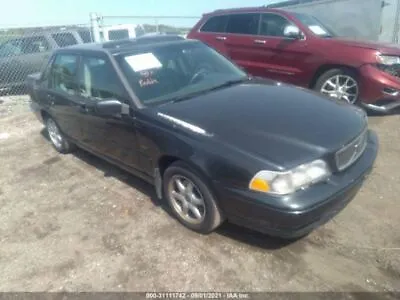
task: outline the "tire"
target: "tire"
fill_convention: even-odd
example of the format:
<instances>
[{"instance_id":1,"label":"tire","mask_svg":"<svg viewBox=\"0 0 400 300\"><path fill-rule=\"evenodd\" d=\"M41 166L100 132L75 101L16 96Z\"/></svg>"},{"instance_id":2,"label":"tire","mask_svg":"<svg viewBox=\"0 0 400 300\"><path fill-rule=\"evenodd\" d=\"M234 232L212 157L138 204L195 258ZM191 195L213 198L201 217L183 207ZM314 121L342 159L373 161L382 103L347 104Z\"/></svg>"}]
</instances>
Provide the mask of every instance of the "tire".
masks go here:
<instances>
[{"instance_id":1,"label":"tire","mask_svg":"<svg viewBox=\"0 0 400 300\"><path fill-rule=\"evenodd\" d=\"M179 161L170 165L164 173L163 178L163 192L169 206L173 214L178 221L186 227L196 232L204 234L210 233L222 224L224 219L213 194L211 190L204 179L188 165ZM175 180L180 180L185 186L186 190L190 195L188 188L192 183L193 187L192 191L196 198L186 197L186 202L191 208L187 209L188 215L185 217L183 216L184 212L182 201L177 201L175 196L171 193L175 190L175 194L180 192ZM195 222L196 216L191 209L194 205L198 210L198 212L204 217L198 218ZM196 206L196 204L200 203L200 197L202 199L203 205ZM178 197L182 198L183 193ZM193 200L187 200L187 198L191 199Z\"/></svg>"},{"instance_id":2,"label":"tire","mask_svg":"<svg viewBox=\"0 0 400 300\"><path fill-rule=\"evenodd\" d=\"M64 154L69 153L75 150L76 148L75 144L72 143L66 139L66 138L61 131L57 123L50 117L48 116L45 118L46 130L49 138L54 148L59 152Z\"/></svg>"},{"instance_id":3,"label":"tire","mask_svg":"<svg viewBox=\"0 0 400 300\"><path fill-rule=\"evenodd\" d=\"M359 103L359 99L360 87L358 81L357 74L353 71L349 69L345 68L334 68L336 69L331 69L322 74L317 80L315 85L313 89L318 92L334 98L342 100L355 105ZM338 76L340 79L339 85L341 85L349 78L348 85L351 86L354 82L355 86L346 90L344 88L340 91L335 91L335 88L328 84L328 81L335 81ZM336 94L336 98L323 91L331 88L333 89L333 94ZM350 94L355 96L348 96L343 94L344 90ZM344 96L341 98L340 96Z\"/></svg>"}]
</instances>

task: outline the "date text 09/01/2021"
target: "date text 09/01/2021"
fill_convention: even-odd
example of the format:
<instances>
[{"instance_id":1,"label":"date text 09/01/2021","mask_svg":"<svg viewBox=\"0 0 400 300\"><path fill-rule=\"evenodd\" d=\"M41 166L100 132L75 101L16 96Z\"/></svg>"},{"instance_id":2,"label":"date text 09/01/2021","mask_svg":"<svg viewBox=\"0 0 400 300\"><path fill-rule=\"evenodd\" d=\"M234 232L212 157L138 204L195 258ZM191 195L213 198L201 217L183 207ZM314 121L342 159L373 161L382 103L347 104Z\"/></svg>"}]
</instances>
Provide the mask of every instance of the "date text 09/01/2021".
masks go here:
<instances>
[{"instance_id":1,"label":"date text 09/01/2021","mask_svg":"<svg viewBox=\"0 0 400 300\"><path fill-rule=\"evenodd\" d=\"M199 292L185 293L175 292L177 293L171 292L160 293L156 292L146 293L146 299L248 299L249 295L246 293L228 292L224 293L214 292L205 293Z\"/></svg>"}]
</instances>

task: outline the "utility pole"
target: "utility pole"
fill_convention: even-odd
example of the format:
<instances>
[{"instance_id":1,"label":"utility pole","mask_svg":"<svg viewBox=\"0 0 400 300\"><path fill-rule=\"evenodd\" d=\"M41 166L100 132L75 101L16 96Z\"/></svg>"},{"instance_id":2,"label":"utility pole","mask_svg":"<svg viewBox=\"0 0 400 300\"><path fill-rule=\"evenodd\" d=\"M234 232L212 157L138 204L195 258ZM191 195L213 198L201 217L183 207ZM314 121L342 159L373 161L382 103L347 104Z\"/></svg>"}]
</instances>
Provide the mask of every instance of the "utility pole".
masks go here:
<instances>
[{"instance_id":1,"label":"utility pole","mask_svg":"<svg viewBox=\"0 0 400 300\"><path fill-rule=\"evenodd\" d=\"M90 13L91 29L94 42L99 42L101 41L100 37L100 33L99 18L97 14L95 13Z\"/></svg>"}]
</instances>

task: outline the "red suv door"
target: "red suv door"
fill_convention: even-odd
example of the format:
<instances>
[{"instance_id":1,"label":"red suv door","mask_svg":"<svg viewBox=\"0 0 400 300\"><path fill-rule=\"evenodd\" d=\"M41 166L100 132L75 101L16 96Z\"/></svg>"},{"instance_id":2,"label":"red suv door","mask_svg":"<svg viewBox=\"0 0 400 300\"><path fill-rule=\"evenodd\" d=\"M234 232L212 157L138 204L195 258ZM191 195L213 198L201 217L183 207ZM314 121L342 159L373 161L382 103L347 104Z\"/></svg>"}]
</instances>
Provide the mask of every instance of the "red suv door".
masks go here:
<instances>
[{"instance_id":1,"label":"red suv door","mask_svg":"<svg viewBox=\"0 0 400 300\"><path fill-rule=\"evenodd\" d=\"M224 38L224 42L228 56L240 66L244 68L250 74L257 76L263 73L262 67L263 55L263 49L257 47L258 38L257 34L260 20L260 13L239 13L237 14L230 14L229 17Z\"/></svg>"},{"instance_id":2,"label":"red suv door","mask_svg":"<svg viewBox=\"0 0 400 300\"><path fill-rule=\"evenodd\" d=\"M311 50L306 39L299 36L297 38L285 36L285 30L288 26L292 26L300 31L296 25L284 16L278 13L272 12L261 13L257 12L239 12L222 15L215 15L208 18L204 17L205 22L197 24L188 36L190 38L199 39L228 57L252 75L278 80L302 86L307 87L310 79L309 76L302 76L309 73L307 70L314 67Z\"/></svg>"},{"instance_id":3,"label":"red suv door","mask_svg":"<svg viewBox=\"0 0 400 300\"><path fill-rule=\"evenodd\" d=\"M206 20L204 24L202 23L195 26L192 31L188 34L188 38L193 39L197 39L205 43L211 47L215 49L222 54L226 56L227 55L227 51L224 43L226 39L225 31L228 19L228 15L223 15L219 16L213 16Z\"/></svg>"},{"instance_id":4,"label":"red suv door","mask_svg":"<svg viewBox=\"0 0 400 300\"><path fill-rule=\"evenodd\" d=\"M261 17L259 32L257 39L258 43L254 44L263 54L262 64L263 66L263 73L257 75L302 86L307 86L309 81L308 77L303 75L313 63L309 60L312 59L312 51L308 44L308 42L301 33L298 27L282 15L275 13L263 13ZM289 26L293 34L293 29L298 30L299 34L297 37L289 36L287 30Z\"/></svg>"}]
</instances>

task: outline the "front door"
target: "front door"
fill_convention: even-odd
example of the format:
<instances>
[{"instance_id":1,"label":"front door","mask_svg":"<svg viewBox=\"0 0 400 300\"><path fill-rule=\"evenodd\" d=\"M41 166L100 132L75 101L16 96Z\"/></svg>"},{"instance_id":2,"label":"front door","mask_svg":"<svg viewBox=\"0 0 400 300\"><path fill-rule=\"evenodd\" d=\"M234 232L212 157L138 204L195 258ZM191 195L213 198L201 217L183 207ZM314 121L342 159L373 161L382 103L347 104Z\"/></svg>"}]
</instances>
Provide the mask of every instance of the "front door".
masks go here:
<instances>
[{"instance_id":1,"label":"front door","mask_svg":"<svg viewBox=\"0 0 400 300\"><path fill-rule=\"evenodd\" d=\"M80 111L83 121L82 127L84 132L82 142L86 146L91 150L129 167L139 169L138 158L138 149L136 133L133 118L129 115L118 115L111 117L102 116L96 113L96 102L104 100L118 100L124 103L129 104L127 93L124 88L107 56L82 56L81 62L78 74L79 97L84 104L83 109Z\"/></svg>"},{"instance_id":2,"label":"front door","mask_svg":"<svg viewBox=\"0 0 400 300\"><path fill-rule=\"evenodd\" d=\"M285 17L276 13L264 13L261 17L260 27L259 32L255 46L258 50L257 53L263 53L258 58L260 59L258 63L260 67L257 75L297 85L302 85L306 84L303 74L307 65L312 58L312 54L306 39L301 39L287 38L284 34L285 28L289 25L296 26Z\"/></svg>"}]
</instances>

